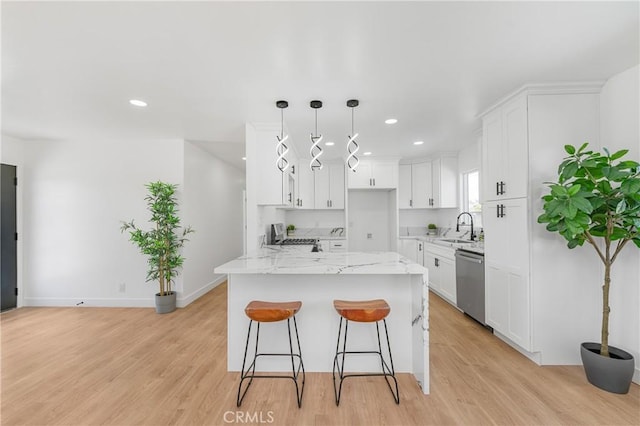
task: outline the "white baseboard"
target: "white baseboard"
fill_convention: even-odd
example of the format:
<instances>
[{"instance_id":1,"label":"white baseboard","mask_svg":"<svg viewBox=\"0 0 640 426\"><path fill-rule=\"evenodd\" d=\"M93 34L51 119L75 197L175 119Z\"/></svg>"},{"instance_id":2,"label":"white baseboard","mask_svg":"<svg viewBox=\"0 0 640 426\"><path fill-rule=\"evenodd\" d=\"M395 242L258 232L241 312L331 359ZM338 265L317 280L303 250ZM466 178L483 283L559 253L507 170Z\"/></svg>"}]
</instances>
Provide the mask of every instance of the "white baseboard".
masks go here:
<instances>
[{"instance_id":1,"label":"white baseboard","mask_svg":"<svg viewBox=\"0 0 640 426\"><path fill-rule=\"evenodd\" d=\"M28 307L115 307L147 307L151 308L155 307L155 302L153 298L38 298L40 297L33 298L25 297L23 306Z\"/></svg>"},{"instance_id":2,"label":"white baseboard","mask_svg":"<svg viewBox=\"0 0 640 426\"><path fill-rule=\"evenodd\" d=\"M186 296L179 296L176 302L176 307L182 308L187 306L211 290L227 280L227 276L226 274L219 277L215 280L205 285L199 289Z\"/></svg>"},{"instance_id":3,"label":"white baseboard","mask_svg":"<svg viewBox=\"0 0 640 426\"><path fill-rule=\"evenodd\" d=\"M526 357L530 360L538 365L541 365L541 356L540 352L530 352L524 349L510 339L504 335L494 330L493 332L495 336L502 340L510 346Z\"/></svg>"},{"instance_id":4,"label":"white baseboard","mask_svg":"<svg viewBox=\"0 0 640 426\"><path fill-rule=\"evenodd\" d=\"M636 367L635 370L634 375L632 379L633 382L640 385L640 368ZM638 360L635 360L636 364L637 366L638 364Z\"/></svg>"},{"instance_id":5,"label":"white baseboard","mask_svg":"<svg viewBox=\"0 0 640 426\"><path fill-rule=\"evenodd\" d=\"M147 298L61 298L39 297L25 297L23 306L28 307L118 307L141 308L155 308L155 301L153 297ZM226 275L222 275L215 280L186 296L181 296L179 292L176 303L177 307L181 308L185 307L228 279Z\"/></svg>"}]
</instances>

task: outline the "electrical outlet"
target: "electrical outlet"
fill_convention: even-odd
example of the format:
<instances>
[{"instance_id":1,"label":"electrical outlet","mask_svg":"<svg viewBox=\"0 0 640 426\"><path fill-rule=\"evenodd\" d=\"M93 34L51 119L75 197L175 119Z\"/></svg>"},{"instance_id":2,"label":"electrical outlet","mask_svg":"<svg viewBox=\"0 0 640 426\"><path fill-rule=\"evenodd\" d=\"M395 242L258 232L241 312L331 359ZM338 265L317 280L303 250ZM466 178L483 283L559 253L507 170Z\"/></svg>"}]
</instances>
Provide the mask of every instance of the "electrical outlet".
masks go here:
<instances>
[{"instance_id":1,"label":"electrical outlet","mask_svg":"<svg viewBox=\"0 0 640 426\"><path fill-rule=\"evenodd\" d=\"M126 291L126 283L120 283L118 289L119 292L121 293L125 293Z\"/></svg>"}]
</instances>

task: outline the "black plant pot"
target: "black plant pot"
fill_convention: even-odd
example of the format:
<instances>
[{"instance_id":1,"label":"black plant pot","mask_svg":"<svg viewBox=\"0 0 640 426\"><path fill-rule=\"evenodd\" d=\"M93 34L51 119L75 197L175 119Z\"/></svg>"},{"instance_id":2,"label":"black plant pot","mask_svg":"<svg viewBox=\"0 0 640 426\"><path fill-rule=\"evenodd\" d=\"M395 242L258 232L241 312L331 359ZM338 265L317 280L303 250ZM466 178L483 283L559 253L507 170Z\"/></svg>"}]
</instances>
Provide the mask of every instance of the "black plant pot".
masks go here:
<instances>
[{"instance_id":1,"label":"black plant pot","mask_svg":"<svg viewBox=\"0 0 640 426\"><path fill-rule=\"evenodd\" d=\"M589 382L595 386L602 389L613 393L624 394L628 393L634 372L634 359L632 355L625 351L609 345L610 358L599 355L601 346L599 343L586 342L581 344L581 356L586 375Z\"/></svg>"}]
</instances>

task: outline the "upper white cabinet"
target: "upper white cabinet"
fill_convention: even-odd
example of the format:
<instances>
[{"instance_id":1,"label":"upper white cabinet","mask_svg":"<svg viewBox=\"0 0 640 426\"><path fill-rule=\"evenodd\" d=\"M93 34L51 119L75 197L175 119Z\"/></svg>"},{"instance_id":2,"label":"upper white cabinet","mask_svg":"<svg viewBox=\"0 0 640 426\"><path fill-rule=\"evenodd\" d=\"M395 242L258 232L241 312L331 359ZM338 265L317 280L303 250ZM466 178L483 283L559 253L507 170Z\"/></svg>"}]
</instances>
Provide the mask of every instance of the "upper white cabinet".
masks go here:
<instances>
[{"instance_id":1,"label":"upper white cabinet","mask_svg":"<svg viewBox=\"0 0 640 426\"><path fill-rule=\"evenodd\" d=\"M432 191L431 161L413 164L403 164L399 166L398 201L399 208L425 208L429 207L429 202Z\"/></svg>"},{"instance_id":2,"label":"upper white cabinet","mask_svg":"<svg viewBox=\"0 0 640 426\"><path fill-rule=\"evenodd\" d=\"M399 208L457 208L457 158L453 156L443 156L434 160L412 164L399 165L399 202Z\"/></svg>"},{"instance_id":3,"label":"upper white cabinet","mask_svg":"<svg viewBox=\"0 0 640 426\"><path fill-rule=\"evenodd\" d=\"M457 207L458 197L458 182L457 184L458 170L457 157L453 156L443 156L431 162L432 180L430 208L453 208Z\"/></svg>"},{"instance_id":4,"label":"upper white cabinet","mask_svg":"<svg viewBox=\"0 0 640 426\"><path fill-rule=\"evenodd\" d=\"M346 169L343 164L327 164L320 170L313 171L315 186L315 209L344 209L345 205L345 192L344 188L345 180L344 174Z\"/></svg>"},{"instance_id":5,"label":"upper white cabinet","mask_svg":"<svg viewBox=\"0 0 640 426\"><path fill-rule=\"evenodd\" d=\"M516 198L527 196L528 168L528 134L527 95L520 95L484 117L483 122L482 167L482 196L484 200L492 200Z\"/></svg>"},{"instance_id":6,"label":"upper white cabinet","mask_svg":"<svg viewBox=\"0 0 640 426\"><path fill-rule=\"evenodd\" d=\"M361 160L355 172L347 169L348 179L348 189L395 189L398 185L398 165L397 161L382 160L370 161Z\"/></svg>"},{"instance_id":7,"label":"upper white cabinet","mask_svg":"<svg viewBox=\"0 0 640 426\"><path fill-rule=\"evenodd\" d=\"M251 133L254 140L252 146L255 153L247 153L255 157L251 159L251 163L258 171L260 178L257 182L257 205L294 206L293 193L295 188L291 167L283 173L277 168L276 161L277 157L276 148L276 137L280 132L279 127L273 126L264 126L256 129ZM293 156L288 155L287 159L292 162ZM251 167L248 163L246 167ZM290 153L293 151L290 147Z\"/></svg>"},{"instance_id":8,"label":"upper white cabinet","mask_svg":"<svg viewBox=\"0 0 640 426\"><path fill-rule=\"evenodd\" d=\"M314 186L314 172L311 171L306 160L301 159L298 168L296 168L296 196L295 207L299 209L314 209L314 201L315 197Z\"/></svg>"}]
</instances>

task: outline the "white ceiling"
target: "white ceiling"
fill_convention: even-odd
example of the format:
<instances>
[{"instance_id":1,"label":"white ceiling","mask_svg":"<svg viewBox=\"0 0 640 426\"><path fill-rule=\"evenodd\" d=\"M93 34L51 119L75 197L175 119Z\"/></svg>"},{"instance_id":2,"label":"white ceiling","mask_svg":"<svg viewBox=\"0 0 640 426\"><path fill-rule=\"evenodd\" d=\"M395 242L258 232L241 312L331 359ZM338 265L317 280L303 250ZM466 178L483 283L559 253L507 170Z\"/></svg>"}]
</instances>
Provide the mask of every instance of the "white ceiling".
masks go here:
<instances>
[{"instance_id":1,"label":"white ceiling","mask_svg":"<svg viewBox=\"0 0 640 426\"><path fill-rule=\"evenodd\" d=\"M314 114L308 103L314 98L325 102L318 114L320 133L337 145L325 148L326 157L343 156L352 121L345 100L357 97L361 104L355 111L355 128L362 151L372 151L374 155L425 156L440 150L456 150L472 142L480 124L477 114L504 95L527 82L603 80L640 62L639 2L627 2L267 2L2 2L2 132L14 137L43 139L180 138L195 141L228 161L242 167L245 122L280 122L280 113L274 101L285 98L290 104L283 117L298 150L307 153ZM128 105L129 98L143 99L150 104L145 110ZM390 116L400 120L392 126L383 123ZM415 140L425 140L424 146L413 146Z\"/></svg>"}]
</instances>

